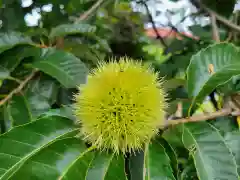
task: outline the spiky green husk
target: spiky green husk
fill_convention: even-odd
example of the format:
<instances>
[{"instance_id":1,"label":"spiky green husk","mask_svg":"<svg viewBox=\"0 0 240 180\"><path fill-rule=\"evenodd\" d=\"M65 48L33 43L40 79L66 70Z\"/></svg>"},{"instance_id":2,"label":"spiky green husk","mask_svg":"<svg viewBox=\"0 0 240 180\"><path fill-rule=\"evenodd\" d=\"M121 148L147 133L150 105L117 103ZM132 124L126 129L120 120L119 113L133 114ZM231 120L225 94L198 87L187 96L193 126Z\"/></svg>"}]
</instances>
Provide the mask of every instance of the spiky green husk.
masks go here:
<instances>
[{"instance_id":1,"label":"spiky green husk","mask_svg":"<svg viewBox=\"0 0 240 180\"><path fill-rule=\"evenodd\" d=\"M76 95L75 113L77 118L81 124L81 134L84 138L86 140L102 150L108 150L110 149L117 153L121 152L125 154L127 152L133 152L137 150L142 149L144 144L149 141L157 132L158 127L164 123L164 110L166 106L165 99L165 94L161 86L162 82L158 78L158 74L153 72L149 66L145 66L138 62L123 57L119 62L113 61L109 63L102 63L88 76L87 83L79 87L79 94Z\"/></svg>"}]
</instances>

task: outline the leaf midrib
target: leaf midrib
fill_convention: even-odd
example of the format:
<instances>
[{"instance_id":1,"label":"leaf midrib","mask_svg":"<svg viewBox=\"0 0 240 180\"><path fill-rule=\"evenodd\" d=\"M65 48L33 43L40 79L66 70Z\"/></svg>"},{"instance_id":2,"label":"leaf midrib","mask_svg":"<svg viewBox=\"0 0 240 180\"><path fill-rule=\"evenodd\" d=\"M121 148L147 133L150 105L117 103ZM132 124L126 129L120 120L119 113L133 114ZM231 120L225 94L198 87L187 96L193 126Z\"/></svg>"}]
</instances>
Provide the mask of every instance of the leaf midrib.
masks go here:
<instances>
[{"instance_id":1,"label":"leaf midrib","mask_svg":"<svg viewBox=\"0 0 240 180\"><path fill-rule=\"evenodd\" d=\"M193 98L192 105L196 100L196 98L197 100L201 91L202 93L203 89L207 86L206 83L207 85L209 81L215 76L216 76L222 71L226 68L228 68L235 65L240 66L240 63L237 63L235 64L228 65L223 67L225 68L220 68L222 69L216 72L208 78L208 79L202 86L198 92L196 96L195 94L194 100ZM229 80L225 81L225 84L227 81ZM239 71L240 73L240 70L238 70ZM224 84L223 82L222 84Z\"/></svg>"},{"instance_id":2,"label":"leaf midrib","mask_svg":"<svg viewBox=\"0 0 240 180\"><path fill-rule=\"evenodd\" d=\"M20 159L23 159L15 164L4 173L0 178L0 180L2 180L6 174L16 167L18 165L20 166L14 171L13 172L6 180L7 180L15 174L16 172L27 160L40 151L44 148L47 147L52 144L60 138L66 136L66 135L75 131L77 130L75 129L70 129L72 130L67 132L63 134L62 134L59 136L55 137L55 139L40 147L34 150L26 156L25 156L22 158ZM22 165L19 165L20 164Z\"/></svg>"},{"instance_id":3,"label":"leaf midrib","mask_svg":"<svg viewBox=\"0 0 240 180\"><path fill-rule=\"evenodd\" d=\"M200 158L202 161L203 163L204 161L203 162L204 157L203 159L203 154L200 150L200 148L197 142L189 129L189 128L184 125L183 124L184 128L185 129L186 129L190 135L193 139L193 140L198 148L199 153L200 157ZM208 177L208 173L206 172L208 172L205 167L204 165L203 168L205 172L207 175ZM198 176L199 180L200 178L200 176L197 167L196 169ZM195 166L196 168L196 163L195 158L193 158ZM183 130L183 134L184 136L184 132Z\"/></svg>"},{"instance_id":4,"label":"leaf midrib","mask_svg":"<svg viewBox=\"0 0 240 180\"><path fill-rule=\"evenodd\" d=\"M232 160L234 163L236 167L236 173L238 176L239 178L240 176L238 173L238 165L232 151L231 150L231 149L228 145L225 140L222 136L217 128L210 124L208 125L213 128L215 131L216 129L216 132L222 140L222 141L229 151L230 155L231 153Z\"/></svg>"},{"instance_id":5,"label":"leaf midrib","mask_svg":"<svg viewBox=\"0 0 240 180\"><path fill-rule=\"evenodd\" d=\"M69 78L72 82L73 81L75 80L71 77L72 76L67 73L65 73L65 71L60 68L57 67L59 66L54 65L54 64L47 61L45 63L45 60L43 60L36 63L39 64L43 64L52 65L52 67L60 71L61 71L62 74L67 74L68 76L68 80Z\"/></svg>"},{"instance_id":6,"label":"leaf midrib","mask_svg":"<svg viewBox=\"0 0 240 180\"><path fill-rule=\"evenodd\" d=\"M58 180L62 180L63 177L64 179L64 177L67 173L70 168L80 159L83 157L84 157L84 155L93 150L95 147L91 147L87 149L83 152L79 154L81 155L77 156L79 157L75 159L66 169L63 173L58 179ZM87 176L86 174L85 178L86 180L86 176Z\"/></svg>"}]
</instances>

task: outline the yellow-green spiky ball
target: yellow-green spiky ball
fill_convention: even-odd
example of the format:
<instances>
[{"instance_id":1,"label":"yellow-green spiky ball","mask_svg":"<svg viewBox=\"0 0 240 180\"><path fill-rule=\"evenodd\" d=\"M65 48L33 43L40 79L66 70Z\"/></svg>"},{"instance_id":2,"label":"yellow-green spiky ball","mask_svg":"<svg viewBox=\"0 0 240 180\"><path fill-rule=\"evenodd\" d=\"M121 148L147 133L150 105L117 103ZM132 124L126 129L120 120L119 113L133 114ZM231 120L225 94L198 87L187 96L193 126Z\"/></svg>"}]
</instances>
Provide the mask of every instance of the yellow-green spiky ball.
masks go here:
<instances>
[{"instance_id":1,"label":"yellow-green spiky ball","mask_svg":"<svg viewBox=\"0 0 240 180\"><path fill-rule=\"evenodd\" d=\"M119 62L113 61L101 64L88 76L87 83L79 87L79 94L76 95L75 113L77 118L81 124L81 133L86 140L102 150L108 150L110 149L117 153L122 152L133 152L142 148L144 144L150 140L157 132L158 127L164 123L164 110L166 106L165 99L165 94L161 86L161 82L158 77L158 74L153 72L151 68L138 62L125 58L121 58Z\"/></svg>"}]
</instances>

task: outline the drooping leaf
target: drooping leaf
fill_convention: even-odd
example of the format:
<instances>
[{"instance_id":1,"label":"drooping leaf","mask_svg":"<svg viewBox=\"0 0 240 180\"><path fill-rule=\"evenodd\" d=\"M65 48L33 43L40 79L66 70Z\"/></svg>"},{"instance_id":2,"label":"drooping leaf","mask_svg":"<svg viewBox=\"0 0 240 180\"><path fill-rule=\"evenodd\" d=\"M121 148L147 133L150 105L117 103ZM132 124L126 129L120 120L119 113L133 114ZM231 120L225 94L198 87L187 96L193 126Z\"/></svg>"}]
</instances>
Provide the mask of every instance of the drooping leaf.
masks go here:
<instances>
[{"instance_id":1,"label":"drooping leaf","mask_svg":"<svg viewBox=\"0 0 240 180\"><path fill-rule=\"evenodd\" d=\"M2 121L2 126L3 130L2 128L2 133L4 133L10 130L13 126L12 119L11 121L10 115L8 109L8 105L7 103L3 105L1 109L2 113L1 111L2 115L1 119Z\"/></svg>"},{"instance_id":2,"label":"drooping leaf","mask_svg":"<svg viewBox=\"0 0 240 180\"><path fill-rule=\"evenodd\" d=\"M235 157L237 163L238 169L238 174L240 174L240 131L232 131L234 132L230 132L225 135L225 139L226 143L233 153L233 154Z\"/></svg>"},{"instance_id":3,"label":"drooping leaf","mask_svg":"<svg viewBox=\"0 0 240 180\"><path fill-rule=\"evenodd\" d=\"M9 117L10 118L13 125L16 126L21 125L27 123L29 123L32 119L31 110L30 112L29 105L26 98L22 95L15 95L15 97L14 95L9 103L7 108Z\"/></svg>"},{"instance_id":4,"label":"drooping leaf","mask_svg":"<svg viewBox=\"0 0 240 180\"><path fill-rule=\"evenodd\" d=\"M198 174L199 179L209 180L218 179L225 179L238 180L239 176L237 172L237 167L236 160L233 155L232 151L229 148L221 135L218 130L211 125L205 122L200 123L191 123L182 125L183 129L182 137L184 145L187 148L194 159L195 166Z\"/></svg>"},{"instance_id":5,"label":"drooping leaf","mask_svg":"<svg viewBox=\"0 0 240 180\"><path fill-rule=\"evenodd\" d=\"M6 51L2 54L1 55L1 62L0 64L5 68L11 72L19 65L24 58L35 56L40 56L41 49L31 46L25 46L21 45L23 46L18 46Z\"/></svg>"},{"instance_id":6,"label":"drooping leaf","mask_svg":"<svg viewBox=\"0 0 240 180\"><path fill-rule=\"evenodd\" d=\"M0 180L5 180L10 178L28 159L32 157L38 152L45 147L51 144L58 139L59 139L74 133L76 130L72 124L72 122L65 118L57 117L49 117L47 118L43 118L22 126L19 126L14 128L8 132L0 136Z\"/></svg>"},{"instance_id":7,"label":"drooping leaf","mask_svg":"<svg viewBox=\"0 0 240 180\"><path fill-rule=\"evenodd\" d=\"M53 78L46 76L43 75L43 76L33 80L29 83L25 93L26 98L29 104L29 106L31 113L33 117L34 118L50 110L52 104L54 104L56 100L59 87L59 84Z\"/></svg>"},{"instance_id":8,"label":"drooping leaf","mask_svg":"<svg viewBox=\"0 0 240 180\"><path fill-rule=\"evenodd\" d=\"M142 150L135 153L135 154L130 156L128 159L130 160L128 162L129 166L128 164L129 171L128 173L129 179L133 179L144 180L144 176L145 176L144 172L145 172L144 170L145 152Z\"/></svg>"},{"instance_id":9,"label":"drooping leaf","mask_svg":"<svg viewBox=\"0 0 240 180\"><path fill-rule=\"evenodd\" d=\"M21 33L15 32L11 32L7 33L1 33L0 36L0 53L1 53L5 51L14 47L15 46L23 44L30 44L32 43L30 38L28 37L23 36Z\"/></svg>"},{"instance_id":10,"label":"drooping leaf","mask_svg":"<svg viewBox=\"0 0 240 180\"><path fill-rule=\"evenodd\" d=\"M40 95L38 96L42 96L47 99L48 99L50 104L52 105L56 100L59 87L59 83L54 79L48 76L44 75L42 75L42 76L38 78L31 81L28 85L27 90L27 94L31 94L32 93Z\"/></svg>"},{"instance_id":11,"label":"drooping leaf","mask_svg":"<svg viewBox=\"0 0 240 180\"><path fill-rule=\"evenodd\" d=\"M153 180L164 179L175 180L175 177L174 177L172 168L170 163L170 159L163 146L157 141L153 141L144 152L145 153L141 152L135 154L137 155L132 155L132 157L130 157L130 175L132 179L145 180Z\"/></svg>"},{"instance_id":12,"label":"drooping leaf","mask_svg":"<svg viewBox=\"0 0 240 180\"><path fill-rule=\"evenodd\" d=\"M33 67L37 68L47 74L55 78L62 84L67 88L74 88L82 83L85 83L86 77L86 75L88 71L85 65L81 61L80 59L69 53L51 48L45 48L47 49L43 49L42 56L33 63Z\"/></svg>"},{"instance_id":13,"label":"drooping leaf","mask_svg":"<svg viewBox=\"0 0 240 180\"><path fill-rule=\"evenodd\" d=\"M170 159L166 152L164 148L161 144L156 141L154 141L154 142L150 144L147 151L145 152L147 156L145 159L146 170L146 174L145 176L146 180L164 179L175 180L175 176L174 178L172 167L171 169Z\"/></svg>"},{"instance_id":14,"label":"drooping leaf","mask_svg":"<svg viewBox=\"0 0 240 180\"><path fill-rule=\"evenodd\" d=\"M86 180L99 179L110 180L114 179L119 180L126 180L126 176L124 170L124 160L122 155L118 156L113 155L115 154L105 153L97 153L92 162L88 170L88 173L86 177Z\"/></svg>"},{"instance_id":15,"label":"drooping leaf","mask_svg":"<svg viewBox=\"0 0 240 180\"><path fill-rule=\"evenodd\" d=\"M76 180L84 180L87 173L89 165L91 162L94 154L88 151L86 146L79 138L69 137L71 138L62 139L58 140L52 144L48 145L42 149L33 156L27 160L23 166L10 178L13 180L18 180L20 177L26 180L33 180L31 179L40 180L44 179L47 180L69 180L67 179Z\"/></svg>"},{"instance_id":16,"label":"drooping leaf","mask_svg":"<svg viewBox=\"0 0 240 180\"><path fill-rule=\"evenodd\" d=\"M199 52L195 55L192 58L187 71L187 75L188 79L187 78L188 90L189 96L194 97L194 102L198 102L201 103L205 96L211 93L214 89L220 85L225 83L229 80L234 76L240 74L240 65L239 58L240 56L239 51L236 47L231 44L221 43L223 44L218 44L210 46L207 48Z\"/></svg>"},{"instance_id":17,"label":"drooping leaf","mask_svg":"<svg viewBox=\"0 0 240 180\"><path fill-rule=\"evenodd\" d=\"M10 76L10 72L5 68L1 66L0 67L0 80L3 80L9 77Z\"/></svg>"},{"instance_id":18,"label":"drooping leaf","mask_svg":"<svg viewBox=\"0 0 240 180\"><path fill-rule=\"evenodd\" d=\"M62 24L52 29L50 34L50 38L61 37L74 34L87 35L93 35L95 33L96 29L96 27L92 25L84 23L81 23L77 24Z\"/></svg>"}]
</instances>

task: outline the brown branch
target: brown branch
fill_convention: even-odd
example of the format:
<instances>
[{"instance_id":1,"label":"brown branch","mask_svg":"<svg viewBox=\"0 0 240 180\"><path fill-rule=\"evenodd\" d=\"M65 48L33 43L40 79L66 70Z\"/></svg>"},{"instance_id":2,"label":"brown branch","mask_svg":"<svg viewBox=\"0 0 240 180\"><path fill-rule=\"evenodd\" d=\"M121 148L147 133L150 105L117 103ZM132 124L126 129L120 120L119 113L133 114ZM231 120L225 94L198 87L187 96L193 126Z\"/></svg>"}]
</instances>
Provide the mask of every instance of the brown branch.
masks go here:
<instances>
[{"instance_id":1,"label":"brown branch","mask_svg":"<svg viewBox=\"0 0 240 180\"><path fill-rule=\"evenodd\" d=\"M159 39L162 45L166 48L168 47L164 40L159 33L157 28L154 22L153 18L149 9L146 3L147 2L141 1L137 3L141 3L145 8L148 16L148 18L152 25L154 31L156 35L156 39Z\"/></svg>"},{"instance_id":2,"label":"brown branch","mask_svg":"<svg viewBox=\"0 0 240 180\"><path fill-rule=\"evenodd\" d=\"M199 115L192 116L188 118L185 118L173 120L168 120L167 125L168 126L170 126L184 123L195 122L210 120L214 119L218 117L221 117L229 115L236 115L240 114L238 113L233 112L231 108L224 108L226 109L222 109L218 111L212 113Z\"/></svg>"},{"instance_id":3,"label":"brown branch","mask_svg":"<svg viewBox=\"0 0 240 180\"><path fill-rule=\"evenodd\" d=\"M104 1L105 0L98 0L94 5L80 16L76 21L77 22L85 20L94 12L97 10Z\"/></svg>"},{"instance_id":4,"label":"brown branch","mask_svg":"<svg viewBox=\"0 0 240 180\"><path fill-rule=\"evenodd\" d=\"M216 20L217 20L230 28L238 32L240 32L240 26L237 25L233 23L224 17L218 14L206 6L200 2L198 3L201 8L205 11L211 15L212 14L215 16Z\"/></svg>"},{"instance_id":5,"label":"brown branch","mask_svg":"<svg viewBox=\"0 0 240 180\"><path fill-rule=\"evenodd\" d=\"M5 98L0 101L0 106L4 105L7 101L11 99L13 95L18 93L21 92L21 91L26 85L35 75L37 72L37 70L34 70L25 80L21 82L19 86L8 94Z\"/></svg>"},{"instance_id":6,"label":"brown branch","mask_svg":"<svg viewBox=\"0 0 240 180\"><path fill-rule=\"evenodd\" d=\"M216 18L215 14L211 12L210 15L212 30L212 36L213 40L217 41L215 42L220 42L220 40L218 28L216 20Z\"/></svg>"}]
</instances>

